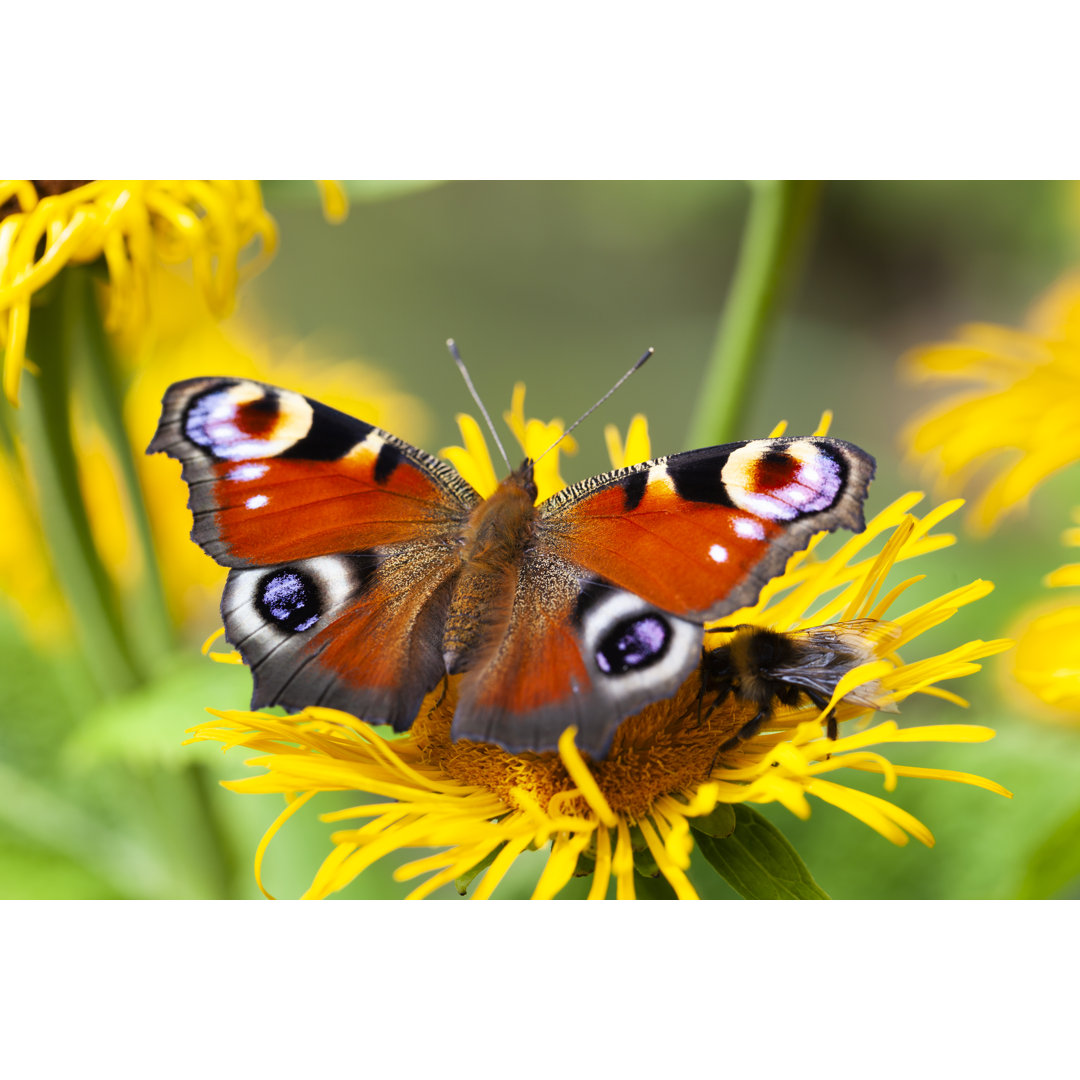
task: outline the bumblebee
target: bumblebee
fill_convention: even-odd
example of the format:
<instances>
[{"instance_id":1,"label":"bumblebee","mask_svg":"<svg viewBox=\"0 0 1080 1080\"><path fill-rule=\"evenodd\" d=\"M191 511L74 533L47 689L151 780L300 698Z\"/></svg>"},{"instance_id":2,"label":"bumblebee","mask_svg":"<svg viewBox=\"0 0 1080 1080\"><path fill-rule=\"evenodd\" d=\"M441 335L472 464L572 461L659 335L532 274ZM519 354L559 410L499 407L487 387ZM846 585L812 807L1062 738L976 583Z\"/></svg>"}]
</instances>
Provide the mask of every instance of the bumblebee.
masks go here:
<instances>
[{"instance_id":1,"label":"bumblebee","mask_svg":"<svg viewBox=\"0 0 1080 1080\"><path fill-rule=\"evenodd\" d=\"M757 707L756 715L719 748L723 752L756 735L772 717L777 706L795 707L805 698L824 711L842 677L855 668L877 658L882 644L896 639L900 633L896 625L872 619L863 619L789 632L784 632L750 624L710 628L708 632L732 634L724 644L704 653L703 695L714 693L717 705L731 695L737 700ZM874 681L852 690L843 700L891 712L898 711L893 703L881 704L876 700L881 687ZM825 716L828 739L835 740L839 732L834 709Z\"/></svg>"}]
</instances>

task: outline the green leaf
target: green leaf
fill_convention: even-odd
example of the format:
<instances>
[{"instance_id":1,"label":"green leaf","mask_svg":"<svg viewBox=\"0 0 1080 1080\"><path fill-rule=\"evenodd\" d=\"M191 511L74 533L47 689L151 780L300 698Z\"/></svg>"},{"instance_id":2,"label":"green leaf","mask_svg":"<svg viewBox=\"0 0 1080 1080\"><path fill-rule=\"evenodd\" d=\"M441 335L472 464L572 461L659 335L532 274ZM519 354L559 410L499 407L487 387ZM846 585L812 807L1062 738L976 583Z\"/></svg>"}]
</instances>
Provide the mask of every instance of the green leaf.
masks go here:
<instances>
[{"instance_id":1,"label":"green leaf","mask_svg":"<svg viewBox=\"0 0 1080 1080\"><path fill-rule=\"evenodd\" d=\"M67 791L54 789L16 771L0 759L0 789L5 795L0 802L0 864L12 853L4 848L32 845L75 862L101 880L108 881L116 894L134 897L156 897L168 895L170 872L161 864L157 852L146 846L142 840L100 820L85 806L69 800ZM14 898L18 894L5 886L0 886L0 898ZM0 880L4 880L5 868L0 865Z\"/></svg>"},{"instance_id":2,"label":"green leaf","mask_svg":"<svg viewBox=\"0 0 1080 1080\"><path fill-rule=\"evenodd\" d=\"M214 663L201 656L179 659L167 673L132 692L108 699L89 713L64 747L68 763L78 769L94 768L107 761L122 761L136 768L179 768L222 755L220 746L208 743L185 745L187 729L207 719L206 707L247 708L250 691L250 677L245 669L237 665Z\"/></svg>"},{"instance_id":3,"label":"green leaf","mask_svg":"<svg viewBox=\"0 0 1080 1080\"><path fill-rule=\"evenodd\" d=\"M1052 898L1080 877L1080 806L1056 827L1034 851L1027 862L1018 895L1018 899L1041 899Z\"/></svg>"},{"instance_id":4,"label":"green leaf","mask_svg":"<svg viewBox=\"0 0 1080 1080\"><path fill-rule=\"evenodd\" d=\"M650 851L646 849L633 851L633 863L636 873L644 878L651 879L659 878L662 874L659 867Z\"/></svg>"},{"instance_id":5,"label":"green leaf","mask_svg":"<svg viewBox=\"0 0 1080 1080\"><path fill-rule=\"evenodd\" d=\"M23 899L35 900L54 899L124 899L124 894L88 867L63 853L9 839L0 835L0 900Z\"/></svg>"},{"instance_id":6,"label":"green leaf","mask_svg":"<svg viewBox=\"0 0 1080 1080\"><path fill-rule=\"evenodd\" d=\"M733 807L736 825L734 832L725 839L717 839L695 828L695 841L706 859L744 899L830 899L817 884L797 853L778 829L749 806L739 804Z\"/></svg>"},{"instance_id":7,"label":"green leaf","mask_svg":"<svg viewBox=\"0 0 1080 1080\"><path fill-rule=\"evenodd\" d=\"M573 875L574 878L586 877L594 875L595 870L595 859L594 855L587 852L582 852L579 856Z\"/></svg>"},{"instance_id":8,"label":"green leaf","mask_svg":"<svg viewBox=\"0 0 1080 1080\"><path fill-rule=\"evenodd\" d=\"M464 897L467 893L468 887L475 878L484 870L491 865L505 844L500 844L470 869L456 879L454 883L459 895Z\"/></svg>"},{"instance_id":9,"label":"green leaf","mask_svg":"<svg viewBox=\"0 0 1080 1080\"><path fill-rule=\"evenodd\" d=\"M638 900L676 900L677 896L668 879L658 872L655 876L642 875L635 862L635 895Z\"/></svg>"},{"instance_id":10,"label":"green leaf","mask_svg":"<svg viewBox=\"0 0 1080 1080\"><path fill-rule=\"evenodd\" d=\"M715 839L724 839L730 836L736 829L736 815L734 807L730 804L724 803L719 803L710 814L693 819L693 829Z\"/></svg>"}]
</instances>

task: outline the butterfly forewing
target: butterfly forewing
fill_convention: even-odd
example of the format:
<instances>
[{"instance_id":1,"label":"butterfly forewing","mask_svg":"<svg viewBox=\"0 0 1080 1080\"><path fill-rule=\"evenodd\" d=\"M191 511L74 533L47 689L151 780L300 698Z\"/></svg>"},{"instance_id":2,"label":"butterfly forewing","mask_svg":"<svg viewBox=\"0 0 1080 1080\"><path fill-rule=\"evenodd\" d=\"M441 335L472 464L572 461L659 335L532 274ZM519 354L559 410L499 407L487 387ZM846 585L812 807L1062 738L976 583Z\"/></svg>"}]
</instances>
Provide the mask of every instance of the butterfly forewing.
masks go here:
<instances>
[{"instance_id":1,"label":"butterfly forewing","mask_svg":"<svg viewBox=\"0 0 1080 1080\"><path fill-rule=\"evenodd\" d=\"M192 538L220 563L233 567L250 567L453 535L479 498L451 466L366 423L293 392L248 380L204 378L175 383L165 395L161 422L147 452L162 451L181 461L190 492L189 504L195 517Z\"/></svg>"},{"instance_id":2,"label":"butterfly forewing","mask_svg":"<svg viewBox=\"0 0 1080 1080\"><path fill-rule=\"evenodd\" d=\"M790 555L806 546L814 532L845 526L859 532L863 528L862 503L874 471L874 460L857 447L833 438L807 437L758 440L687 452L587 480L557 494L542 507L540 542L554 547L568 560L676 615L695 620L714 619L755 601L764 582L782 571Z\"/></svg>"}]
</instances>

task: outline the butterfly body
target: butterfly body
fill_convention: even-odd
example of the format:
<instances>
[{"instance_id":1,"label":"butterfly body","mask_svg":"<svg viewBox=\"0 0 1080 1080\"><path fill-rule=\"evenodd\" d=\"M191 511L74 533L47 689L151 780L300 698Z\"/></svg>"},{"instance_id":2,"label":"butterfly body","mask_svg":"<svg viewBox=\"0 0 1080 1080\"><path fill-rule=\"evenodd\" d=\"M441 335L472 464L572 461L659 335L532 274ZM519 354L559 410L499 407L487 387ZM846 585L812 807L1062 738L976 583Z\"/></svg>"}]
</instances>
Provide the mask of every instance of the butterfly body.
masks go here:
<instances>
[{"instance_id":1,"label":"butterfly body","mask_svg":"<svg viewBox=\"0 0 1080 1080\"><path fill-rule=\"evenodd\" d=\"M192 538L230 571L221 606L227 637L253 671L253 707L325 705L407 730L427 693L449 675L460 676L452 737L495 743L512 752L553 750L567 725L577 726L579 747L602 758L620 721L674 692L700 662L704 622L754 602L762 585L819 529L862 528L861 505L874 468L872 459L849 443L817 437L758 440L678 454L587 479L537 505L532 463L527 460L485 500L450 465L361 420L289 391L246 380L205 377L174 384L165 395L160 426L149 448L181 460L195 521Z\"/></svg>"},{"instance_id":2,"label":"butterfly body","mask_svg":"<svg viewBox=\"0 0 1080 1080\"><path fill-rule=\"evenodd\" d=\"M467 670L476 656L492 639L510 616L516 583L522 562L535 534L537 489L533 480L533 463L528 460L499 485L496 491L474 509L459 540L461 563L443 636L443 652L447 673L457 674Z\"/></svg>"}]
</instances>

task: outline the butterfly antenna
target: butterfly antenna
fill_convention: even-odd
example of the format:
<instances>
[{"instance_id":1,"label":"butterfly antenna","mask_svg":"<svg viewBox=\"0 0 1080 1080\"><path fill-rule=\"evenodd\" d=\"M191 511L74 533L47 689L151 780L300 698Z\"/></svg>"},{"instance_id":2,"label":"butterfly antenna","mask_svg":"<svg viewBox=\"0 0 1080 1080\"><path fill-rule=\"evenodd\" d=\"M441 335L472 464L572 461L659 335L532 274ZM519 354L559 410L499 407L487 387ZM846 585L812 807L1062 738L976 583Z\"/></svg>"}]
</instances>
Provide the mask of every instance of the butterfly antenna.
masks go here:
<instances>
[{"instance_id":1,"label":"butterfly antenna","mask_svg":"<svg viewBox=\"0 0 1080 1080\"><path fill-rule=\"evenodd\" d=\"M578 427L581 423L614 394L617 389L639 369L644 365L654 352L654 348L650 347L638 361L622 376L616 382L609 390L571 425L563 433L559 438L540 455L536 458L534 464L538 462L552 450Z\"/></svg>"},{"instance_id":2,"label":"butterfly antenna","mask_svg":"<svg viewBox=\"0 0 1080 1080\"><path fill-rule=\"evenodd\" d=\"M490 417L472 381L464 362L461 357L455 341L451 337L446 343L451 355L455 361L469 391L477 405L493 437L496 445L507 466L508 470L512 472L514 468L511 464Z\"/></svg>"}]
</instances>

